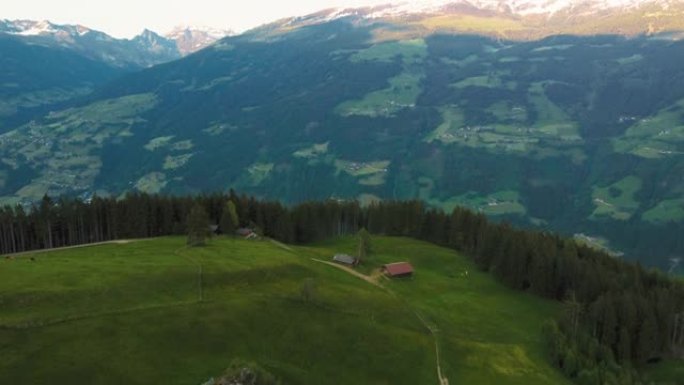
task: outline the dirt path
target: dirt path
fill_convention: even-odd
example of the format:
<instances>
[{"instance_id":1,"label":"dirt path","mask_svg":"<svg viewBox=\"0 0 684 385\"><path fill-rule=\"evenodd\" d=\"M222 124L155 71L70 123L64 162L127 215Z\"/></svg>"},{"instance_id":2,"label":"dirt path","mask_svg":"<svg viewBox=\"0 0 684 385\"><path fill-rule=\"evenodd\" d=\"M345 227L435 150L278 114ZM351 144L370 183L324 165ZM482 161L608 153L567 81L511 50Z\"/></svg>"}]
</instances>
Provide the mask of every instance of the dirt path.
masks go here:
<instances>
[{"instance_id":1,"label":"dirt path","mask_svg":"<svg viewBox=\"0 0 684 385\"><path fill-rule=\"evenodd\" d=\"M435 347L436 361L436 367L439 383L439 385L449 385L448 378L443 375L441 365L438 334L439 330L433 326L419 313L410 306L407 301L388 288L382 285L378 280L378 276L374 277L363 274L351 268L332 262L311 258L311 260L331 266L344 271L384 290L399 300L404 303L405 307L411 311L429 332L433 339Z\"/></svg>"},{"instance_id":2,"label":"dirt path","mask_svg":"<svg viewBox=\"0 0 684 385\"><path fill-rule=\"evenodd\" d=\"M271 243L285 250L290 252L294 252L296 250L294 250L290 247L280 242L273 239L269 239Z\"/></svg>"},{"instance_id":3,"label":"dirt path","mask_svg":"<svg viewBox=\"0 0 684 385\"><path fill-rule=\"evenodd\" d=\"M81 244L77 245L45 249L40 249L9 254L1 254L4 256L20 257L26 255L27 255L57 251L80 248L95 246L111 244L126 244L128 243L141 241L144 239L125 239L123 240L115 240L99 242Z\"/></svg>"},{"instance_id":4,"label":"dirt path","mask_svg":"<svg viewBox=\"0 0 684 385\"><path fill-rule=\"evenodd\" d=\"M426 321L418 312L411 309L412 311L421 322L429 331L433 338L435 347L436 361L437 372L439 383L441 385L449 385L448 378L443 375L441 368L440 352L439 347L438 335L439 330Z\"/></svg>"},{"instance_id":5,"label":"dirt path","mask_svg":"<svg viewBox=\"0 0 684 385\"><path fill-rule=\"evenodd\" d=\"M311 260L324 264L331 266L344 271L361 279L375 286L382 288L386 290L377 280L377 279L371 276L365 275L351 268L335 263L327 261L320 260L315 258L311 258Z\"/></svg>"}]
</instances>

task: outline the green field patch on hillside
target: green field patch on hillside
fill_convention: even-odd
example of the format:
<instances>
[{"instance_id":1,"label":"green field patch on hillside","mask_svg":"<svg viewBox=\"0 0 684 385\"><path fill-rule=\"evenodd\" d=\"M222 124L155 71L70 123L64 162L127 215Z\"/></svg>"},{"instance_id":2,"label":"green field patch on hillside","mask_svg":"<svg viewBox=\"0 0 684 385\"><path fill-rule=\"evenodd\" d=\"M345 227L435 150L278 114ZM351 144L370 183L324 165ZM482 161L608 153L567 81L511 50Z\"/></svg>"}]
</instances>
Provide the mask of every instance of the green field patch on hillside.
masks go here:
<instances>
[{"instance_id":1,"label":"green field patch on hillside","mask_svg":"<svg viewBox=\"0 0 684 385\"><path fill-rule=\"evenodd\" d=\"M420 198L432 205L443 209L448 212L457 207L466 207L485 214L493 216L502 215L524 215L528 212L525 207L520 201L520 195L517 191L509 190L499 191L488 195L484 195L473 192L451 197L445 200L438 199L430 196L432 188L432 181L422 177L419 181L422 183L420 191Z\"/></svg>"},{"instance_id":2,"label":"green field patch on hillside","mask_svg":"<svg viewBox=\"0 0 684 385\"><path fill-rule=\"evenodd\" d=\"M512 81L503 81L499 75L493 74L485 75L466 78L457 82L451 84L450 86L459 89L463 89L469 87L479 87L500 89L502 88L512 90L516 89L517 83Z\"/></svg>"},{"instance_id":3,"label":"green field patch on hillside","mask_svg":"<svg viewBox=\"0 0 684 385\"><path fill-rule=\"evenodd\" d=\"M376 173L372 175L361 179L357 182L361 185L366 186L379 186L385 184L386 180L386 173Z\"/></svg>"},{"instance_id":4,"label":"green field patch on hillside","mask_svg":"<svg viewBox=\"0 0 684 385\"><path fill-rule=\"evenodd\" d=\"M145 121L139 116L156 105L157 97L153 94L139 94L101 101L82 107L49 113L42 121L34 121L6 134L0 135L0 150L6 159L20 166L24 165L38 171L39 175L15 193L5 191L5 199L14 195L30 200L39 200L46 191L53 196L75 191L86 191L92 186L101 166L101 162L95 152L109 141L116 140L133 135L132 127Z\"/></svg>"},{"instance_id":5,"label":"green field patch on hillside","mask_svg":"<svg viewBox=\"0 0 684 385\"><path fill-rule=\"evenodd\" d=\"M591 215L590 219L598 219L604 217L608 217L618 220L627 220L631 218L640 205L635 196L642 186L642 180L635 176L629 176L617 182L605 187L594 187L592 195L593 201L596 208Z\"/></svg>"},{"instance_id":6,"label":"green field patch on hillside","mask_svg":"<svg viewBox=\"0 0 684 385\"><path fill-rule=\"evenodd\" d=\"M153 194L160 193L168 183L167 179L165 174L161 172L152 172L145 175L138 180L135 184L136 189L142 192Z\"/></svg>"},{"instance_id":7,"label":"green field patch on hillside","mask_svg":"<svg viewBox=\"0 0 684 385\"><path fill-rule=\"evenodd\" d=\"M466 194L461 197L463 200L465 205L478 210L488 215L502 215L509 214L526 215L526 208L521 204L519 194L517 191L507 190L490 194L484 197L473 194Z\"/></svg>"},{"instance_id":8,"label":"green field patch on hillside","mask_svg":"<svg viewBox=\"0 0 684 385\"><path fill-rule=\"evenodd\" d=\"M246 173L247 178L249 183L254 186L261 184L271 173L273 171L274 165L273 163L262 163L258 162L253 164L247 168Z\"/></svg>"},{"instance_id":9,"label":"green field patch on hillside","mask_svg":"<svg viewBox=\"0 0 684 385\"><path fill-rule=\"evenodd\" d=\"M197 84L197 79L193 79L191 84L180 89L180 91L186 92L193 91L207 91L219 86L221 86L234 80L234 77L230 76L221 76L223 77L218 77L205 82L201 84Z\"/></svg>"},{"instance_id":10,"label":"green field patch on hillside","mask_svg":"<svg viewBox=\"0 0 684 385\"><path fill-rule=\"evenodd\" d=\"M381 161L359 162L340 160L336 160L335 165L339 172L341 171L353 176L357 177L373 175L379 173L386 173L391 162L389 161Z\"/></svg>"},{"instance_id":11,"label":"green field patch on hillside","mask_svg":"<svg viewBox=\"0 0 684 385\"><path fill-rule=\"evenodd\" d=\"M438 127L425 138L426 142L430 143L436 140L446 144L454 143L458 141L454 133L464 127L465 116L461 109L454 106L452 107L444 107L440 109L443 121Z\"/></svg>"},{"instance_id":12,"label":"green field patch on hillside","mask_svg":"<svg viewBox=\"0 0 684 385\"><path fill-rule=\"evenodd\" d=\"M616 152L629 153L645 158L654 159L684 155L684 151L681 144L684 143L684 100L681 100L673 106L660 110L656 115L641 119L636 123L628 128L622 136L613 140L613 147Z\"/></svg>"},{"instance_id":13,"label":"green field patch on hillside","mask_svg":"<svg viewBox=\"0 0 684 385\"><path fill-rule=\"evenodd\" d=\"M358 183L367 186L377 186L382 185L385 183L390 161L381 161L357 162L337 159L334 163L338 173L343 172L355 177L359 178Z\"/></svg>"},{"instance_id":14,"label":"green field patch on hillside","mask_svg":"<svg viewBox=\"0 0 684 385\"><path fill-rule=\"evenodd\" d=\"M20 108L32 108L65 101L81 96L86 95L93 90L87 87L67 88L55 88L28 92L24 92L16 96L6 96L0 99L0 117L14 115ZM0 88L7 87L12 88L20 86L16 84L2 84Z\"/></svg>"},{"instance_id":15,"label":"green field patch on hillside","mask_svg":"<svg viewBox=\"0 0 684 385\"><path fill-rule=\"evenodd\" d=\"M355 62L371 61L392 62L396 57L400 57L404 68L402 72L388 80L388 87L368 93L363 98L356 100L348 100L338 105L335 109L336 113L343 116L391 117L402 109L415 107L416 100L422 91L421 82L424 77L423 69L419 66L427 55L427 44L421 39L383 43L374 45L369 48L360 51L350 57L350 61Z\"/></svg>"},{"instance_id":16,"label":"green field patch on hillside","mask_svg":"<svg viewBox=\"0 0 684 385\"><path fill-rule=\"evenodd\" d=\"M416 100L422 91L421 82L423 78L423 73L407 71L388 79L389 87L366 94L362 99L345 101L335 108L335 112L343 116L351 116L355 115L373 117L389 117L406 108L411 108L415 107Z\"/></svg>"},{"instance_id":17,"label":"green field patch on hillside","mask_svg":"<svg viewBox=\"0 0 684 385\"><path fill-rule=\"evenodd\" d=\"M186 151L191 149L194 148L194 144L192 140L185 140L174 143L170 146L171 150L180 151Z\"/></svg>"},{"instance_id":18,"label":"green field patch on hillside","mask_svg":"<svg viewBox=\"0 0 684 385\"><path fill-rule=\"evenodd\" d=\"M643 60L644 56L640 54L636 54L631 56L627 57L618 58L616 61L621 65L626 65L638 62L642 60Z\"/></svg>"},{"instance_id":19,"label":"green field patch on hillside","mask_svg":"<svg viewBox=\"0 0 684 385\"><path fill-rule=\"evenodd\" d=\"M163 136L152 139L143 147L147 150L150 151L155 151L156 149L163 148L169 145L175 136Z\"/></svg>"},{"instance_id":20,"label":"green field patch on hillside","mask_svg":"<svg viewBox=\"0 0 684 385\"><path fill-rule=\"evenodd\" d=\"M50 189L50 184L43 181L35 181L23 187L17 191L14 195L18 198L22 200L30 200L34 201L37 200L37 197L41 197L46 195Z\"/></svg>"},{"instance_id":21,"label":"green field patch on hillside","mask_svg":"<svg viewBox=\"0 0 684 385\"><path fill-rule=\"evenodd\" d=\"M71 128L66 124L73 123L89 123L89 130L95 130L99 127L93 127L93 125L98 125L128 123L139 120L139 115L153 107L157 102L157 95L150 93L145 94L141 94L125 96L120 98L105 100L83 107L65 110L60 112L54 112L48 115L47 120L51 123L57 123L64 130Z\"/></svg>"},{"instance_id":22,"label":"green field patch on hillside","mask_svg":"<svg viewBox=\"0 0 684 385\"><path fill-rule=\"evenodd\" d=\"M207 83L202 85L196 88L197 91L206 91L221 85L225 83L229 83L233 81L235 79L231 76L222 76L224 77L220 77L213 79Z\"/></svg>"},{"instance_id":23,"label":"green field patch on hillside","mask_svg":"<svg viewBox=\"0 0 684 385\"><path fill-rule=\"evenodd\" d=\"M677 222L684 220L684 199L670 199L668 200L664 200L658 203L658 204L642 214L642 219L650 222L657 223Z\"/></svg>"},{"instance_id":24,"label":"green field patch on hillside","mask_svg":"<svg viewBox=\"0 0 684 385\"><path fill-rule=\"evenodd\" d=\"M188 153L190 154L174 155L175 156L170 155L165 158L163 166L163 170L173 170L182 167L187 164L194 154L192 153Z\"/></svg>"},{"instance_id":25,"label":"green field patch on hillside","mask_svg":"<svg viewBox=\"0 0 684 385\"><path fill-rule=\"evenodd\" d=\"M501 124L469 126L464 123L465 119L463 114L458 108L445 108L441 110L443 121L425 140L429 142L437 140L445 144L457 144L473 148L482 148L498 152L528 153L540 139L534 135L530 135L531 129L515 126Z\"/></svg>"},{"instance_id":26,"label":"green field patch on hillside","mask_svg":"<svg viewBox=\"0 0 684 385\"><path fill-rule=\"evenodd\" d=\"M427 45L423 39L408 40L380 43L359 51L349 57L350 62L374 61L387 62L393 62L398 56L406 64L421 63L427 55Z\"/></svg>"},{"instance_id":27,"label":"green field patch on hillside","mask_svg":"<svg viewBox=\"0 0 684 385\"><path fill-rule=\"evenodd\" d=\"M480 55L472 54L462 59L456 59L444 57L440 58L440 61L445 64L456 67L463 68L475 63L477 63L480 59Z\"/></svg>"},{"instance_id":28,"label":"green field patch on hillside","mask_svg":"<svg viewBox=\"0 0 684 385\"><path fill-rule=\"evenodd\" d=\"M521 124L527 120L527 111L524 106L515 105L510 102L506 101L500 101L491 105L484 110L494 115L498 120L503 121L513 121L521 123Z\"/></svg>"},{"instance_id":29,"label":"green field patch on hillside","mask_svg":"<svg viewBox=\"0 0 684 385\"><path fill-rule=\"evenodd\" d=\"M225 132L226 131L234 131L238 129L238 127L230 124L222 123L216 123L207 128L206 128L201 131L211 136L216 136L221 134Z\"/></svg>"},{"instance_id":30,"label":"green field patch on hillside","mask_svg":"<svg viewBox=\"0 0 684 385\"><path fill-rule=\"evenodd\" d=\"M532 52L545 52L555 50L566 50L574 46L573 44L562 44L560 45L543 46L534 49L530 51Z\"/></svg>"},{"instance_id":31,"label":"green field patch on hillside","mask_svg":"<svg viewBox=\"0 0 684 385\"><path fill-rule=\"evenodd\" d=\"M527 118L527 112L525 108L505 102L498 102L488 106L487 111L496 116L501 123L497 123L482 125L467 125L464 112L460 108L453 106L440 108L442 123L423 140L429 143L438 141L444 144L456 144L473 148L481 148L496 152L527 154L539 159L550 157L569 156L576 162L582 163L583 159L573 152L573 147L581 141L576 127L572 124L563 123L557 124L551 124L547 121L545 125L528 126L525 122Z\"/></svg>"},{"instance_id":32,"label":"green field patch on hillside","mask_svg":"<svg viewBox=\"0 0 684 385\"><path fill-rule=\"evenodd\" d=\"M309 147L299 150L293 153L293 156L298 158L311 159L316 158L327 153L330 142L324 142L326 143L314 144Z\"/></svg>"},{"instance_id":33,"label":"green field patch on hillside","mask_svg":"<svg viewBox=\"0 0 684 385\"><path fill-rule=\"evenodd\" d=\"M577 124L559 107L548 99L544 89L546 85L552 82L539 82L531 84L528 93L528 99L534 106L537 113L537 119L533 127L549 135L555 136L562 140L569 142L581 142L581 138Z\"/></svg>"},{"instance_id":34,"label":"green field patch on hillside","mask_svg":"<svg viewBox=\"0 0 684 385\"><path fill-rule=\"evenodd\" d=\"M362 206L368 206L371 204L381 202L382 200L381 198L374 194L362 193L356 199L360 204Z\"/></svg>"}]
</instances>

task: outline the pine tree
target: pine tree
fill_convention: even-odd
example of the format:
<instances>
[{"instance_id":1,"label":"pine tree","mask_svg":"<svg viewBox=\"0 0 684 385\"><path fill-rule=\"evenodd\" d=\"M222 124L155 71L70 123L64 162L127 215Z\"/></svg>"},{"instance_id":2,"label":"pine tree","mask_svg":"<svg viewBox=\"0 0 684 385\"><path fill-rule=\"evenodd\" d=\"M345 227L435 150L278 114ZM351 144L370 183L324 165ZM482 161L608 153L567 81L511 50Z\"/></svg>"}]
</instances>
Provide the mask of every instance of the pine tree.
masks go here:
<instances>
[{"instance_id":1,"label":"pine tree","mask_svg":"<svg viewBox=\"0 0 684 385\"><path fill-rule=\"evenodd\" d=\"M371 239L370 235L366 229L362 228L357 234L358 242L358 251L357 253L358 261L361 262L366 260L371 251Z\"/></svg>"},{"instance_id":2,"label":"pine tree","mask_svg":"<svg viewBox=\"0 0 684 385\"><path fill-rule=\"evenodd\" d=\"M201 205L197 204L191 210L187 219L187 229L188 233L187 244L191 246L203 246L210 234L209 227L209 219L205 210Z\"/></svg>"},{"instance_id":3,"label":"pine tree","mask_svg":"<svg viewBox=\"0 0 684 385\"><path fill-rule=\"evenodd\" d=\"M224 206L219 223L219 227L222 233L230 235L235 233L239 225L239 218L237 212L235 203L230 199Z\"/></svg>"}]
</instances>

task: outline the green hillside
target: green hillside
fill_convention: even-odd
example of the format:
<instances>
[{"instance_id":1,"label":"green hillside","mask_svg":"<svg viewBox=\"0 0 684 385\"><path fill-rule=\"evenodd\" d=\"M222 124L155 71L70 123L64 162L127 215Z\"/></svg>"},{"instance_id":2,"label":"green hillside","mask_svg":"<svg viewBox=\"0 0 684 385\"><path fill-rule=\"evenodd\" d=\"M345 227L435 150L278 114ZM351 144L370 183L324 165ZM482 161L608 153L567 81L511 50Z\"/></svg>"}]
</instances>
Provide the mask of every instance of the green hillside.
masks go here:
<instances>
[{"instance_id":1,"label":"green hillside","mask_svg":"<svg viewBox=\"0 0 684 385\"><path fill-rule=\"evenodd\" d=\"M184 238L173 237L31 254L0 261L0 383L200 384L223 371L236 358L254 361L290 384L438 384L434 339L439 345L441 370L451 384L566 384L566 380L546 362L540 324L559 310L555 304L504 288L453 251L405 238L373 238L374 252L361 271L366 273L383 262L408 260L416 267L415 279L392 282L380 278L378 287L337 268L311 260L317 258L328 260L334 252L352 252L355 245L351 238L304 247L290 247L265 241L214 239L208 247L187 249ZM300 291L307 280L315 287L312 301L304 301ZM426 326L435 330L435 340Z\"/></svg>"}]
</instances>

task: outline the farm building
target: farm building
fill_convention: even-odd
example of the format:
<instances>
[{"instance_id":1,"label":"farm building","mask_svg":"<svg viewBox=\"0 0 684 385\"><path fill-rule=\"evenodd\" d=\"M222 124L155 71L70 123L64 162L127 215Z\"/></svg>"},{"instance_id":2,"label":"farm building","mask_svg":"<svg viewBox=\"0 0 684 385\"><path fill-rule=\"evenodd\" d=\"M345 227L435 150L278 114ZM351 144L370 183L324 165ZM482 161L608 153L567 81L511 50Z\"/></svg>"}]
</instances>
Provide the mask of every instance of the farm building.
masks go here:
<instances>
[{"instance_id":1,"label":"farm building","mask_svg":"<svg viewBox=\"0 0 684 385\"><path fill-rule=\"evenodd\" d=\"M354 257L349 255L343 254L337 254L333 257L333 261L341 264L353 266L357 264L358 260Z\"/></svg>"},{"instance_id":2,"label":"farm building","mask_svg":"<svg viewBox=\"0 0 684 385\"><path fill-rule=\"evenodd\" d=\"M397 262L399 263L394 263L383 265L382 270L384 274L391 278L411 277L414 272L413 266L408 262Z\"/></svg>"},{"instance_id":3,"label":"farm building","mask_svg":"<svg viewBox=\"0 0 684 385\"><path fill-rule=\"evenodd\" d=\"M246 239L250 239L258 237L257 236L257 234L252 230L248 228L241 228L237 230L236 231L236 235L240 236Z\"/></svg>"}]
</instances>

